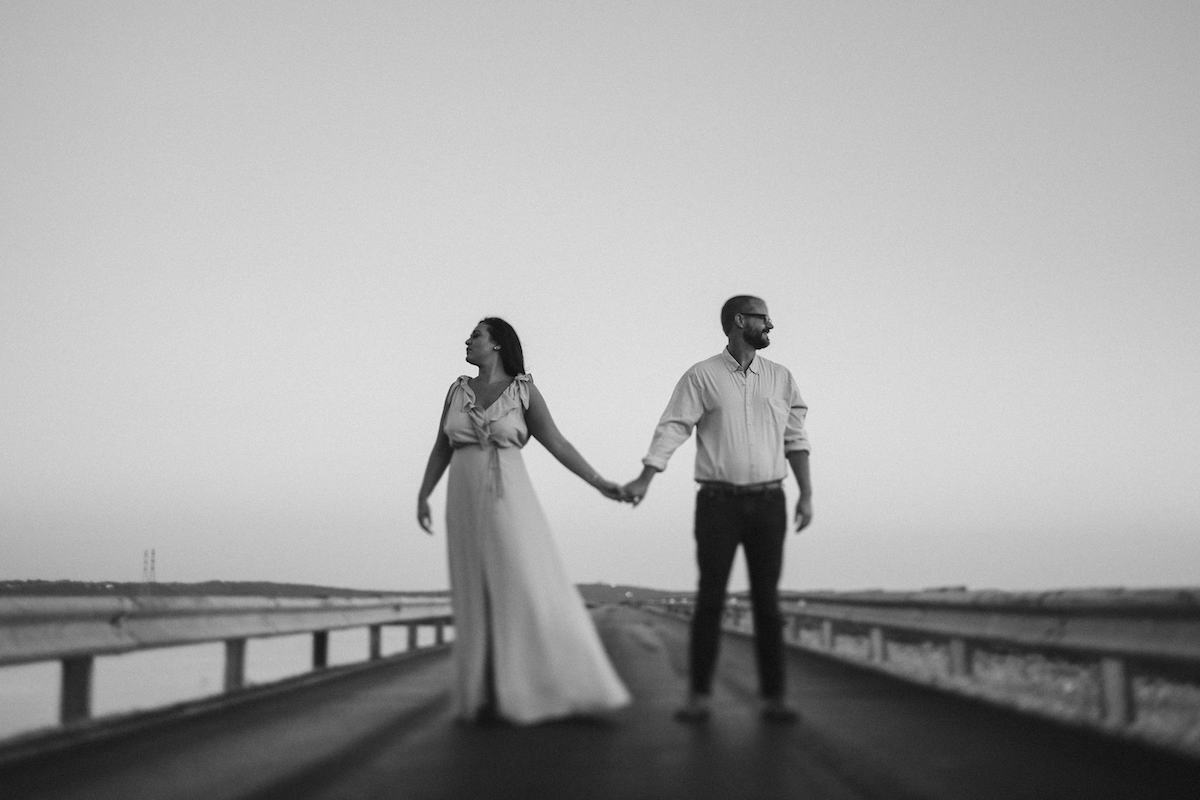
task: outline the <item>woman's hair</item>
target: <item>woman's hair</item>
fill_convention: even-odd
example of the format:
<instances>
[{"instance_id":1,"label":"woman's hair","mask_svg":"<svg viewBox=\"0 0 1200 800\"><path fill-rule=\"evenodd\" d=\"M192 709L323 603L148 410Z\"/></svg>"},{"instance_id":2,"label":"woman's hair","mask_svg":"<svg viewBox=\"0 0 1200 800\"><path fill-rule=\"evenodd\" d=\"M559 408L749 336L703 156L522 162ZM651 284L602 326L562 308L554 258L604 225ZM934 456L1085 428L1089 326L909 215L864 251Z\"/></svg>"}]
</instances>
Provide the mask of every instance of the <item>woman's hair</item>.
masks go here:
<instances>
[{"instance_id":1,"label":"woman's hair","mask_svg":"<svg viewBox=\"0 0 1200 800\"><path fill-rule=\"evenodd\" d=\"M501 318L495 317L486 317L479 322L487 325L492 339L500 348L499 353L503 367L508 374L515 376L525 373L523 351L518 335L511 325Z\"/></svg>"}]
</instances>

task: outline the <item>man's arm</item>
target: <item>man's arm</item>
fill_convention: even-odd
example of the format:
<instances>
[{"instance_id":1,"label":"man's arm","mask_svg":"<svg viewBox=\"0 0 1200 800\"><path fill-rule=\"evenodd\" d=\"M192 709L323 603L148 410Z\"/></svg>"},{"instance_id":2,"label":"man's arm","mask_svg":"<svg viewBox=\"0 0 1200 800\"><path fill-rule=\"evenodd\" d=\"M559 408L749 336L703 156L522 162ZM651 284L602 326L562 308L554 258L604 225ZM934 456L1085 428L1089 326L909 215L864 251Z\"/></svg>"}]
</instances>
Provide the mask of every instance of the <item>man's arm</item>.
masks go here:
<instances>
[{"instance_id":1,"label":"man's arm","mask_svg":"<svg viewBox=\"0 0 1200 800\"><path fill-rule=\"evenodd\" d=\"M796 506L795 519L797 533L809 525L813 517L812 502L812 490L809 466L809 452L804 450L797 450L786 453L786 457L791 467L799 489L800 496Z\"/></svg>"},{"instance_id":2,"label":"man's arm","mask_svg":"<svg viewBox=\"0 0 1200 800\"><path fill-rule=\"evenodd\" d=\"M626 499L636 506L643 498L654 476L665 469L668 461L676 449L689 438L693 429L703 413L703 403L694 373L690 369L679 380L654 432L648 454L643 460L643 469L639 477L628 483L622 489Z\"/></svg>"}]
</instances>

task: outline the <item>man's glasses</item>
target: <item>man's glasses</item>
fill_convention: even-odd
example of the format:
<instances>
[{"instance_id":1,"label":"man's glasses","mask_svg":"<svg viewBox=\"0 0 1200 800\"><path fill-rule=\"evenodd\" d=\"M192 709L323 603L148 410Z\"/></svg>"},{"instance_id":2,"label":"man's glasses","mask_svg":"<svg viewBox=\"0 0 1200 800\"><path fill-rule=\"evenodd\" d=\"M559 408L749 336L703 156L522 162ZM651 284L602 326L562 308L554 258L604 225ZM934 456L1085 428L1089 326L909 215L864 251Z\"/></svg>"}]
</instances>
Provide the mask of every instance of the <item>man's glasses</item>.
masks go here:
<instances>
[{"instance_id":1,"label":"man's glasses","mask_svg":"<svg viewBox=\"0 0 1200 800\"><path fill-rule=\"evenodd\" d=\"M738 312L745 317L756 317L761 319L764 323L773 327L773 323L769 315L764 313L746 312Z\"/></svg>"}]
</instances>

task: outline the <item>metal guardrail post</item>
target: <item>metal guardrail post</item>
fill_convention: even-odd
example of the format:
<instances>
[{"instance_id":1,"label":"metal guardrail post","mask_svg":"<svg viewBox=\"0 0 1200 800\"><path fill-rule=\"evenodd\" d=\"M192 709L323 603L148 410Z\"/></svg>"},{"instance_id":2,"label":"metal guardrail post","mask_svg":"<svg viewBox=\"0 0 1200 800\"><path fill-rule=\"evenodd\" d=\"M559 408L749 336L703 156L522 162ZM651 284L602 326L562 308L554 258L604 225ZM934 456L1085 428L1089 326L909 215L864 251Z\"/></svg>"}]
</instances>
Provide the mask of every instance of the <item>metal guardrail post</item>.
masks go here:
<instances>
[{"instance_id":1,"label":"metal guardrail post","mask_svg":"<svg viewBox=\"0 0 1200 800\"><path fill-rule=\"evenodd\" d=\"M328 666L328 642L329 636L328 631L322 630L313 632L312 665L314 669L322 669Z\"/></svg>"},{"instance_id":2,"label":"metal guardrail post","mask_svg":"<svg viewBox=\"0 0 1200 800\"><path fill-rule=\"evenodd\" d=\"M94 658L90 656L65 658L61 660L60 722L65 724L89 718L91 714L92 683Z\"/></svg>"},{"instance_id":3,"label":"metal guardrail post","mask_svg":"<svg viewBox=\"0 0 1200 800\"><path fill-rule=\"evenodd\" d=\"M242 638L225 640L224 691L230 691L242 688L245 684L246 639Z\"/></svg>"},{"instance_id":4,"label":"metal guardrail post","mask_svg":"<svg viewBox=\"0 0 1200 800\"><path fill-rule=\"evenodd\" d=\"M974 647L963 638L951 638L948 643L949 662L948 666L949 676L954 677L970 678L974 672Z\"/></svg>"},{"instance_id":5,"label":"metal guardrail post","mask_svg":"<svg viewBox=\"0 0 1200 800\"><path fill-rule=\"evenodd\" d=\"M370 661L379 660L382 656L382 625L371 625L369 628L369 648L368 657Z\"/></svg>"},{"instance_id":6,"label":"metal guardrail post","mask_svg":"<svg viewBox=\"0 0 1200 800\"><path fill-rule=\"evenodd\" d=\"M884 630L880 627L872 627L869 632L869 660L875 663L882 663L887 660L886 645Z\"/></svg>"},{"instance_id":7,"label":"metal guardrail post","mask_svg":"<svg viewBox=\"0 0 1200 800\"><path fill-rule=\"evenodd\" d=\"M829 651L833 651L835 638L834 625L830 619L822 620L821 627L821 633L820 640L822 649Z\"/></svg>"},{"instance_id":8,"label":"metal guardrail post","mask_svg":"<svg viewBox=\"0 0 1200 800\"><path fill-rule=\"evenodd\" d=\"M1100 663L1102 723L1108 726L1116 728L1124 727L1134 720L1134 698L1132 688L1132 681L1128 673L1127 666L1123 659L1105 656Z\"/></svg>"},{"instance_id":9,"label":"metal guardrail post","mask_svg":"<svg viewBox=\"0 0 1200 800\"><path fill-rule=\"evenodd\" d=\"M418 645L418 625L414 624L407 624L407 630L408 634L407 639L407 647L408 651L413 651L417 649Z\"/></svg>"},{"instance_id":10,"label":"metal guardrail post","mask_svg":"<svg viewBox=\"0 0 1200 800\"><path fill-rule=\"evenodd\" d=\"M437 622L435 630L435 642L438 646L444 644L445 640L445 625L441 622Z\"/></svg>"}]
</instances>

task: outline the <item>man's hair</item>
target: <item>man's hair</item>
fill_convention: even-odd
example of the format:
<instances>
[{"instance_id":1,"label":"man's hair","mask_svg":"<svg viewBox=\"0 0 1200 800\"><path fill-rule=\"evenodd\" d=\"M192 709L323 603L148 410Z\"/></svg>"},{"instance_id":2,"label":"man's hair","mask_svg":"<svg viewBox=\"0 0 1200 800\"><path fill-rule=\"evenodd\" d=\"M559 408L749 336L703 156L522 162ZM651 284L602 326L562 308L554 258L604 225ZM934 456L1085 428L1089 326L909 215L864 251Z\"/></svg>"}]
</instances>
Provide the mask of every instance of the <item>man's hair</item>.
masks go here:
<instances>
[{"instance_id":1,"label":"man's hair","mask_svg":"<svg viewBox=\"0 0 1200 800\"><path fill-rule=\"evenodd\" d=\"M525 372L525 368L522 348L518 335L510 324L498 317L486 317L479 322L487 325L492 339L500 348L499 352L502 364L506 372L514 377Z\"/></svg>"},{"instance_id":2,"label":"man's hair","mask_svg":"<svg viewBox=\"0 0 1200 800\"><path fill-rule=\"evenodd\" d=\"M762 300L759 297L750 295L738 295L728 299L722 307L720 316L723 332L728 336L733 326L733 319L735 315L742 312L751 301Z\"/></svg>"}]
</instances>

